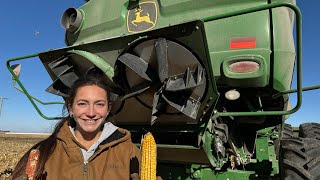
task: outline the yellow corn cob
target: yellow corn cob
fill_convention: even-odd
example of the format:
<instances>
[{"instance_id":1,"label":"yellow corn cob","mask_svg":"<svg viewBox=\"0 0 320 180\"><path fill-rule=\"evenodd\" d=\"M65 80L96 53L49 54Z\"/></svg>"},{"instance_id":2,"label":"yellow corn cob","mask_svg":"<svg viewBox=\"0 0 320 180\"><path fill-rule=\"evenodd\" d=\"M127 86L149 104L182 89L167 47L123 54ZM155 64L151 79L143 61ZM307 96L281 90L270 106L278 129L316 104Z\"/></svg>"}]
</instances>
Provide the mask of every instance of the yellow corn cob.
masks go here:
<instances>
[{"instance_id":1,"label":"yellow corn cob","mask_svg":"<svg viewBox=\"0 0 320 180\"><path fill-rule=\"evenodd\" d=\"M156 144L153 135L149 132L146 134L145 134L142 140L141 145L142 151L141 170L140 174L141 178L141 180L156 180Z\"/></svg>"}]
</instances>

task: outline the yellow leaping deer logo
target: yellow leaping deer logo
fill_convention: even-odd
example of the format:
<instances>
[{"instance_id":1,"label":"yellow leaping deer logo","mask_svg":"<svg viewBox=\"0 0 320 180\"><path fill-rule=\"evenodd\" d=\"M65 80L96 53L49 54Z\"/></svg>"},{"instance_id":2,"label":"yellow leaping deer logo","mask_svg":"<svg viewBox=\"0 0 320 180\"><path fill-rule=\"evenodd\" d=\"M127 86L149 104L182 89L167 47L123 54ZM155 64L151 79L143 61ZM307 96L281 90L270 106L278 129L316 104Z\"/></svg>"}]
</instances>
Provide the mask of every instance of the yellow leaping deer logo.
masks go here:
<instances>
[{"instance_id":1,"label":"yellow leaping deer logo","mask_svg":"<svg viewBox=\"0 0 320 180\"><path fill-rule=\"evenodd\" d=\"M156 0L150 0L152 1L147 1L141 2L130 7L128 9L126 20L127 28L128 32L140 32L150 30L156 27L157 23L158 11L158 5Z\"/></svg>"},{"instance_id":2,"label":"yellow leaping deer logo","mask_svg":"<svg viewBox=\"0 0 320 180\"><path fill-rule=\"evenodd\" d=\"M154 22L150 20L150 16L149 13L145 13L148 15L142 16L141 17L141 12L142 12L144 11L140 8L142 7L138 7L135 11L136 18L132 21L130 22L135 26L137 26L136 22L137 23L139 23L144 22L152 24L154 27L155 23Z\"/></svg>"}]
</instances>

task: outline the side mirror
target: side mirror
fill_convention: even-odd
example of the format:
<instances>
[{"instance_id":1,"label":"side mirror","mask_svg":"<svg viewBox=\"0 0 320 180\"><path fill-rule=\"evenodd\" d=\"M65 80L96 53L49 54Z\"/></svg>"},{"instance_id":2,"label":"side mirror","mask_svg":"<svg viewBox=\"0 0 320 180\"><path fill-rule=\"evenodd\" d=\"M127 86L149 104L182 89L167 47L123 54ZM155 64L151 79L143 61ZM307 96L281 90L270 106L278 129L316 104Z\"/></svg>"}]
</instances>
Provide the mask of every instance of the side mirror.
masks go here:
<instances>
[{"instance_id":1,"label":"side mirror","mask_svg":"<svg viewBox=\"0 0 320 180\"><path fill-rule=\"evenodd\" d=\"M11 68L18 79L19 79L21 68L21 64L15 64L11 66ZM13 76L12 75L13 84L14 86L16 82L16 78Z\"/></svg>"}]
</instances>

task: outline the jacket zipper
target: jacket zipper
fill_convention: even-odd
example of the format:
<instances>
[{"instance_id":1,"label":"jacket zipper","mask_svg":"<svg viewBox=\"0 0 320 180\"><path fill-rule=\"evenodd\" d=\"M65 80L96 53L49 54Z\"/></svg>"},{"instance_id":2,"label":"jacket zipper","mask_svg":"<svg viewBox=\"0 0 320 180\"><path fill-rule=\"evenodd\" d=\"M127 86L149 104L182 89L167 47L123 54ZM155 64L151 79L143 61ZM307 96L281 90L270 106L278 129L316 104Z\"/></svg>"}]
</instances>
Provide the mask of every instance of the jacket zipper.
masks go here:
<instances>
[{"instance_id":1,"label":"jacket zipper","mask_svg":"<svg viewBox=\"0 0 320 180\"><path fill-rule=\"evenodd\" d=\"M83 170L84 179L86 180L88 176L88 162L86 161L84 161Z\"/></svg>"}]
</instances>

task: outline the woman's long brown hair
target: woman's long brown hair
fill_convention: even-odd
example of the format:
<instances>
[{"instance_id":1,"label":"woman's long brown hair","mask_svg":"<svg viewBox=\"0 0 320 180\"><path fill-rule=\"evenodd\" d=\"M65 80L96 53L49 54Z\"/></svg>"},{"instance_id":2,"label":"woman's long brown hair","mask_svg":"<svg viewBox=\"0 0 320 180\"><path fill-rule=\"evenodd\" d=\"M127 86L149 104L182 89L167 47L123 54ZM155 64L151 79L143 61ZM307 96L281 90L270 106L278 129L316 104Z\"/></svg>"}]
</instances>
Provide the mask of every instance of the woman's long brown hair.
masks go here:
<instances>
[{"instance_id":1,"label":"woman's long brown hair","mask_svg":"<svg viewBox=\"0 0 320 180\"><path fill-rule=\"evenodd\" d=\"M24 155L17 164L14 170L12 175L12 179L13 179L17 178L25 173L26 168L29 154L32 149L38 149L40 152L40 158L38 164L38 168L35 174L36 179L42 179L42 171L43 173L45 163L48 159L51 153L54 149L56 145L56 141L57 135L60 129L64 123L68 119L64 119L59 122L56 126L53 133L46 139L38 143L31 147L31 149L25 154Z\"/></svg>"}]
</instances>

